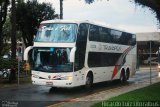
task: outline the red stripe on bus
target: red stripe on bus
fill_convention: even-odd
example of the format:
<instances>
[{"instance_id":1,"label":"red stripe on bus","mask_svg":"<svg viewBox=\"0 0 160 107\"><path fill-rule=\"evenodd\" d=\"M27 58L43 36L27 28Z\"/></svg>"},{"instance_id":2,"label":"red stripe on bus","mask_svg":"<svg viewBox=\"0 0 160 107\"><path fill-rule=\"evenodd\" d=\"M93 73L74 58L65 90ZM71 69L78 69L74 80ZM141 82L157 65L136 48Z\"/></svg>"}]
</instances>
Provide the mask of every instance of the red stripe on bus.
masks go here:
<instances>
[{"instance_id":1,"label":"red stripe on bus","mask_svg":"<svg viewBox=\"0 0 160 107\"><path fill-rule=\"evenodd\" d=\"M112 80L118 72L118 66L115 66L112 74Z\"/></svg>"}]
</instances>

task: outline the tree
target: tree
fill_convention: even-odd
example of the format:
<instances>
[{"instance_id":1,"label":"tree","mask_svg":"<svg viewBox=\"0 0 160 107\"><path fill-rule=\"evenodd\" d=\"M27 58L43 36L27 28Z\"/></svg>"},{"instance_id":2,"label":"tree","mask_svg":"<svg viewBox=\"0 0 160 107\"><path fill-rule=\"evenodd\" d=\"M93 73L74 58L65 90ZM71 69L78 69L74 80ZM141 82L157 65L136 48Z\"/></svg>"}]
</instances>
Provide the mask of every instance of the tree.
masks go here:
<instances>
[{"instance_id":1,"label":"tree","mask_svg":"<svg viewBox=\"0 0 160 107\"><path fill-rule=\"evenodd\" d=\"M3 39L2 32L3 26L6 20L7 12L7 8L9 4L9 0L1 0L0 3L0 54L1 56L1 52L3 47Z\"/></svg>"},{"instance_id":2,"label":"tree","mask_svg":"<svg viewBox=\"0 0 160 107\"><path fill-rule=\"evenodd\" d=\"M22 36L24 43L27 48L27 46L31 46L33 45L33 41L34 35L35 35L39 25L41 21L45 20L49 20L54 19L59 17L57 16L59 15L55 14L55 10L53 9L51 4L47 3L43 3L41 4L37 2L37 0L30 1L28 0L25 4L24 2L18 3L16 12L18 13L16 14L17 18L18 30L22 31Z\"/></svg>"},{"instance_id":3,"label":"tree","mask_svg":"<svg viewBox=\"0 0 160 107\"><path fill-rule=\"evenodd\" d=\"M3 43L3 49L1 50L1 54L4 55L6 53L8 53L11 47L10 43L7 42L10 40L11 36L10 37L11 33L11 24L9 15L7 15L5 24L4 25L2 30L3 32L2 31Z\"/></svg>"},{"instance_id":4,"label":"tree","mask_svg":"<svg viewBox=\"0 0 160 107\"><path fill-rule=\"evenodd\" d=\"M9 15L6 17L6 21L4 25L3 24L2 34L4 43L8 43L6 42L9 41L11 36L10 37L11 33L11 23Z\"/></svg>"},{"instance_id":5,"label":"tree","mask_svg":"<svg viewBox=\"0 0 160 107\"><path fill-rule=\"evenodd\" d=\"M156 17L159 22L160 22L160 0L134 0L135 2L136 3L143 6L148 7L154 11L156 13Z\"/></svg>"},{"instance_id":6,"label":"tree","mask_svg":"<svg viewBox=\"0 0 160 107\"><path fill-rule=\"evenodd\" d=\"M12 6L11 11L11 46L12 56L11 54L12 59L15 59L16 57L16 49L17 45L16 36L16 5L15 0L12 0L11 3Z\"/></svg>"}]
</instances>

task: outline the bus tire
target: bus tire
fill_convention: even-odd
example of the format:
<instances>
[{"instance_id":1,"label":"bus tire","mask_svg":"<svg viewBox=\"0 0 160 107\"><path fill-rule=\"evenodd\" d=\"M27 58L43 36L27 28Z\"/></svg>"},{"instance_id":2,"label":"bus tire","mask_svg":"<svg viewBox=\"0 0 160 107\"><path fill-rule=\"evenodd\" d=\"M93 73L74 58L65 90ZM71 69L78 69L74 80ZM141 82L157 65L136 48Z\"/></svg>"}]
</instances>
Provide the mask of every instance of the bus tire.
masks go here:
<instances>
[{"instance_id":1,"label":"bus tire","mask_svg":"<svg viewBox=\"0 0 160 107\"><path fill-rule=\"evenodd\" d=\"M89 72L86 77L86 84L85 85L86 89L90 89L92 87L93 83L93 76L92 72Z\"/></svg>"},{"instance_id":2,"label":"bus tire","mask_svg":"<svg viewBox=\"0 0 160 107\"><path fill-rule=\"evenodd\" d=\"M126 71L126 80L129 80L130 74L130 72L129 67Z\"/></svg>"},{"instance_id":3,"label":"bus tire","mask_svg":"<svg viewBox=\"0 0 160 107\"><path fill-rule=\"evenodd\" d=\"M126 81L126 77L124 69L123 71L122 69L120 79L121 83L125 83Z\"/></svg>"}]
</instances>

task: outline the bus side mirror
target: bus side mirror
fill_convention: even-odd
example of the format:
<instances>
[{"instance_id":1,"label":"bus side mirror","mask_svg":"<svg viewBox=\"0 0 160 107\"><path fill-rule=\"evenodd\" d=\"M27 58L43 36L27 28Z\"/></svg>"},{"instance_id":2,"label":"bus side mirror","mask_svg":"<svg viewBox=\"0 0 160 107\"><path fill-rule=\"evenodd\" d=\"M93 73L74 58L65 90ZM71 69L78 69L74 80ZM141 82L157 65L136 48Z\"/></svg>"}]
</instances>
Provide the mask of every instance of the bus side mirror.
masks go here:
<instances>
[{"instance_id":1,"label":"bus side mirror","mask_svg":"<svg viewBox=\"0 0 160 107\"><path fill-rule=\"evenodd\" d=\"M71 49L70 56L70 62L74 62L75 56L76 47L75 47Z\"/></svg>"},{"instance_id":2,"label":"bus side mirror","mask_svg":"<svg viewBox=\"0 0 160 107\"><path fill-rule=\"evenodd\" d=\"M32 46L30 46L26 48L24 52L24 56L23 56L25 61L29 60L28 59L28 55L29 51L34 47Z\"/></svg>"}]
</instances>

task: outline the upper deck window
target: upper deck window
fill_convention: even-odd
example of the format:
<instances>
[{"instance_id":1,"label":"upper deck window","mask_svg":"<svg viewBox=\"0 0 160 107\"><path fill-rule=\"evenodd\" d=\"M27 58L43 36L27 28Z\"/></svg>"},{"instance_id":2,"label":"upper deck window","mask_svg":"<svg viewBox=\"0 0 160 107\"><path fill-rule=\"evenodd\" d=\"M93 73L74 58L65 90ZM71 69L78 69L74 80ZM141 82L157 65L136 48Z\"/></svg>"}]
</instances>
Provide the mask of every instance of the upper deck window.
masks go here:
<instances>
[{"instance_id":1,"label":"upper deck window","mask_svg":"<svg viewBox=\"0 0 160 107\"><path fill-rule=\"evenodd\" d=\"M77 33L77 26L78 28L77 24L61 23L48 23L40 25L40 29L39 27L37 34L35 38L35 42L75 42L76 37Z\"/></svg>"}]
</instances>

